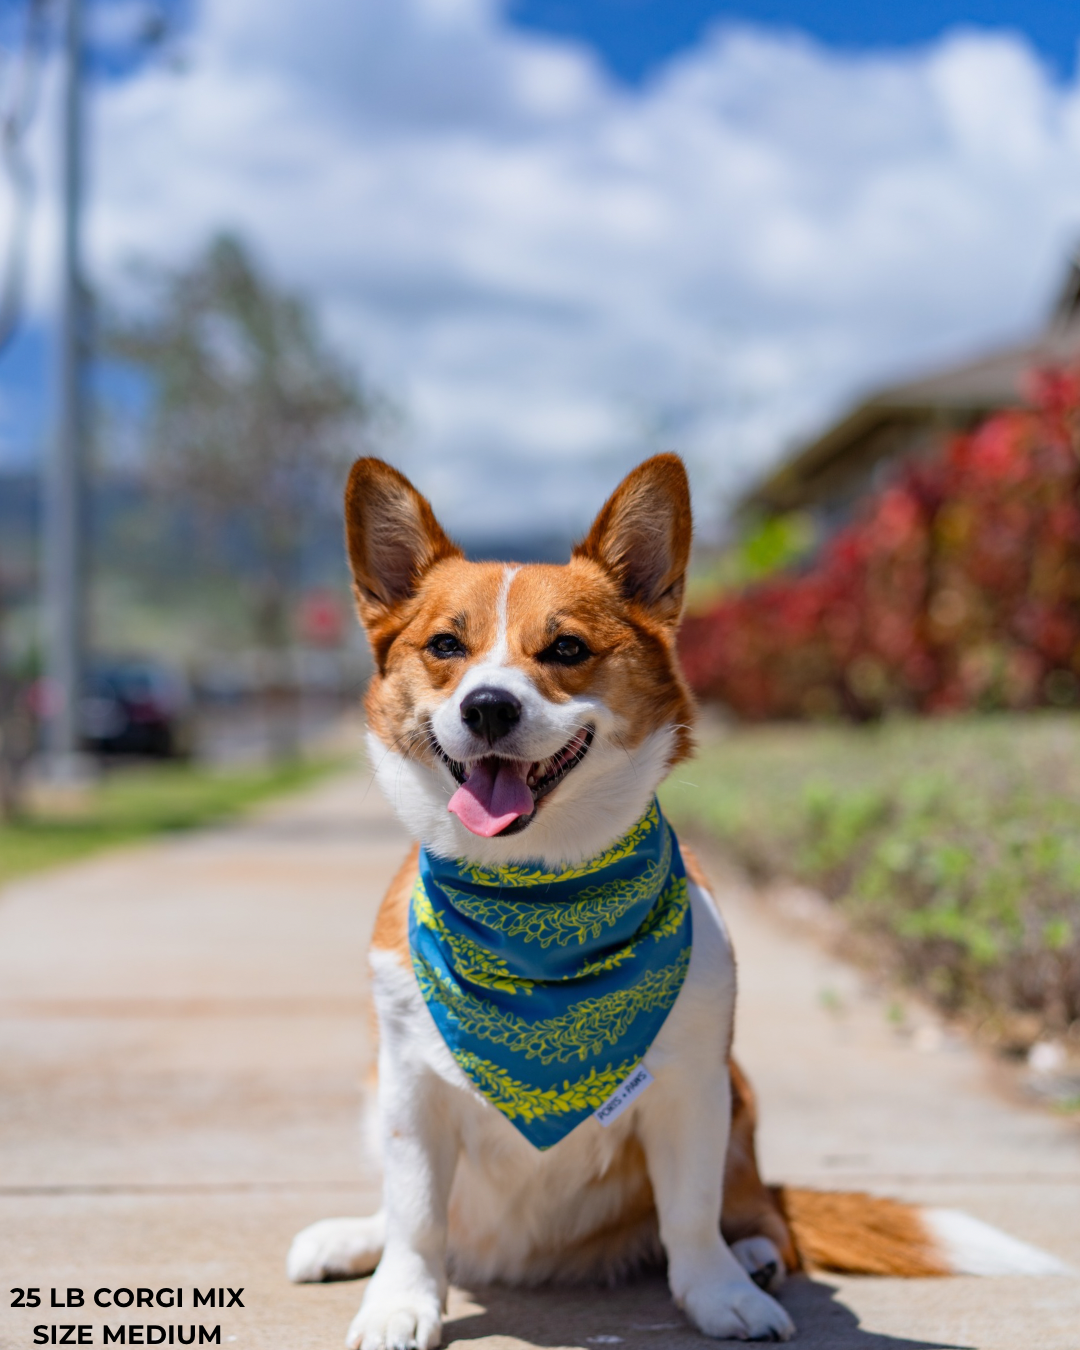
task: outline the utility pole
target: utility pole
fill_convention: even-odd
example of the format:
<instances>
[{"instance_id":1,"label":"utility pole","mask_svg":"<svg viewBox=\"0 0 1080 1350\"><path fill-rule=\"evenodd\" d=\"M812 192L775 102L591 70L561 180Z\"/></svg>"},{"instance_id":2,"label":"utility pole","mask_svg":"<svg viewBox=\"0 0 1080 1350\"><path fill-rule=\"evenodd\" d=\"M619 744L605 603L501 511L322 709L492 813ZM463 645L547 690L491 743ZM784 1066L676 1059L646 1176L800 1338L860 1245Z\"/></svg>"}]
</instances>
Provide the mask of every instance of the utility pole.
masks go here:
<instances>
[{"instance_id":1,"label":"utility pole","mask_svg":"<svg viewBox=\"0 0 1080 1350\"><path fill-rule=\"evenodd\" d=\"M80 223L83 180L82 137L82 0L66 0L64 43L65 60L62 131L62 262L60 295L59 378L59 418L46 481L44 571L45 575L45 619L50 700L47 716L47 746L50 777L69 780L84 777L86 765L81 756L79 711L83 676L85 608L85 452L86 429L84 373L87 337L87 315L81 267Z\"/></svg>"}]
</instances>

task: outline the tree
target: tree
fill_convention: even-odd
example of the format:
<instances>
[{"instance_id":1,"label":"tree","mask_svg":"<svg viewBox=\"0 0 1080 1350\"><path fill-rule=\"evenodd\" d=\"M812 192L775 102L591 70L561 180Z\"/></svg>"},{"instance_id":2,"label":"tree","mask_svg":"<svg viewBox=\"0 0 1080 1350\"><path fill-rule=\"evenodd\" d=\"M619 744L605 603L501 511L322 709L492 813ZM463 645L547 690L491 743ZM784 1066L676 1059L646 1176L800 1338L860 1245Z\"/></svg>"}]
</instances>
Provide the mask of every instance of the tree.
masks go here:
<instances>
[{"instance_id":1,"label":"tree","mask_svg":"<svg viewBox=\"0 0 1080 1350\"><path fill-rule=\"evenodd\" d=\"M260 271L239 239L221 234L187 268L156 274L158 296L149 318L111 324L111 352L148 370L155 393L148 446L153 477L175 505L188 507L220 560L231 554L232 570L244 573L253 638L285 661L304 545L314 522L324 520L328 497L338 495L346 467L359 450L372 423L375 404L346 365L327 348L306 302L276 289ZM278 754L296 752L295 718L281 715L276 720Z\"/></svg>"}]
</instances>

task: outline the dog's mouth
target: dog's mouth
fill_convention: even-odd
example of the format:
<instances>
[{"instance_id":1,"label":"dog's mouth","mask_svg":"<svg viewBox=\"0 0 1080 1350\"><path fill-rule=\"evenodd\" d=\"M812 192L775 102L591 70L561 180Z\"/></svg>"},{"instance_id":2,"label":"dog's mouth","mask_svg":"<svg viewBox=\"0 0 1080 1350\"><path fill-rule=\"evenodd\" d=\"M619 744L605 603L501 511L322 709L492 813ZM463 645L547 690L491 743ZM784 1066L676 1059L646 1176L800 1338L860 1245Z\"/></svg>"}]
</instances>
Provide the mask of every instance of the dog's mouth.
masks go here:
<instances>
[{"instance_id":1,"label":"dog's mouth","mask_svg":"<svg viewBox=\"0 0 1080 1350\"><path fill-rule=\"evenodd\" d=\"M460 786L448 803L448 810L457 816L472 833L484 837L513 835L526 828L534 818L538 802L550 793L585 758L594 737L594 728L584 727L579 729L561 750L544 760L532 763L491 755L464 763L454 760L434 741L435 748Z\"/></svg>"}]
</instances>

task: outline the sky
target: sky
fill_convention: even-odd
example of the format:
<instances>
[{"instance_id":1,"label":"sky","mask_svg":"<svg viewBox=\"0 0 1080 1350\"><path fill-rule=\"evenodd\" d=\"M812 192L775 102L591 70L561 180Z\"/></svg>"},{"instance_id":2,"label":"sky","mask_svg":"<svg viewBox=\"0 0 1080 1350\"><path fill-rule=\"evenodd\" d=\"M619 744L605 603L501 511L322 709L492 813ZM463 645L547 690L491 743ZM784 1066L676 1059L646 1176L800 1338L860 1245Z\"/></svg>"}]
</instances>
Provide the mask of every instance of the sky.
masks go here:
<instances>
[{"instance_id":1,"label":"sky","mask_svg":"<svg viewBox=\"0 0 1080 1350\"><path fill-rule=\"evenodd\" d=\"M849 0L742 0L722 5L713 0L512 0L506 12L513 22L536 31L584 41L600 54L608 69L624 82L639 83L670 58L697 45L716 22L739 22L802 32L837 50L856 53L925 45L963 27L1005 31L1024 36L1058 75L1068 75L1075 67L1080 26L1075 5L1066 0L907 0L902 4L871 4Z\"/></svg>"},{"instance_id":2,"label":"sky","mask_svg":"<svg viewBox=\"0 0 1080 1350\"><path fill-rule=\"evenodd\" d=\"M1080 94L1074 53L1080 21L1047 4L964 11L922 3L897 14L791 0L749 0L741 9L648 0L191 0L172 38L135 58L99 60L90 119L89 270L99 292L123 302L133 256L180 264L221 227L240 232L278 283L311 296L329 336L401 410L387 453L430 495L450 528L465 533L582 529L619 476L647 453L674 448L686 456L705 527L766 468L875 385L1029 334L1041 323L1080 237ZM40 374L47 367L57 233L55 174L56 72L51 72L34 138L39 180L26 328L19 345L0 355L0 462L24 462L42 442L50 413ZM146 21L142 0L95 0L100 45L121 44Z\"/></svg>"}]
</instances>

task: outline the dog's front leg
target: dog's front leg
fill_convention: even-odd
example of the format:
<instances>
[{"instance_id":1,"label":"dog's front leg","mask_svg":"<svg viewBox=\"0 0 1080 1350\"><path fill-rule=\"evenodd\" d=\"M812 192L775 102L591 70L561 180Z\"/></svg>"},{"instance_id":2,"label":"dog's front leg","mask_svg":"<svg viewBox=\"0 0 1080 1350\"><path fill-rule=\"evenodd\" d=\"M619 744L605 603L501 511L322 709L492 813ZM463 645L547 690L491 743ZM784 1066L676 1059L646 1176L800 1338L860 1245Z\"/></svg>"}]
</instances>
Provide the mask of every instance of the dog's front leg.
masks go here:
<instances>
[{"instance_id":1,"label":"dog's front leg","mask_svg":"<svg viewBox=\"0 0 1080 1350\"><path fill-rule=\"evenodd\" d=\"M346 1337L346 1344L354 1350L429 1350L439 1344L446 1287L446 1256L448 1203L458 1152L458 1140L446 1085L424 1065L386 1051L380 1055L380 1109L382 1136L386 1233L384 1252Z\"/></svg>"},{"instance_id":2,"label":"dog's front leg","mask_svg":"<svg viewBox=\"0 0 1080 1350\"><path fill-rule=\"evenodd\" d=\"M757 1288L723 1240L720 1227L724 1167L731 1114L731 1088L726 1063L702 1072L701 1064L670 1061L656 1070L655 1081L640 1099L638 1126L657 1207L661 1239L668 1257L669 1284L675 1301L703 1333L721 1339L788 1340L794 1333L794 1325L780 1304Z\"/></svg>"}]
</instances>

